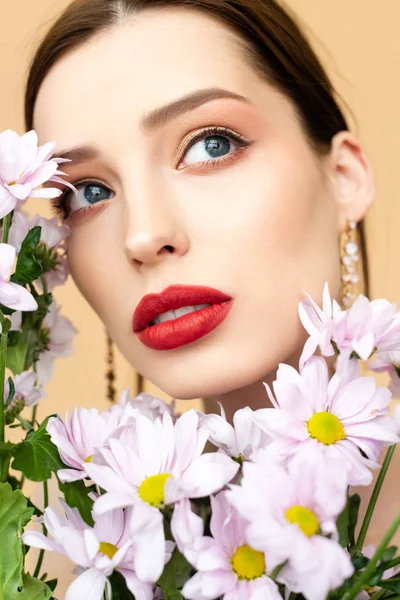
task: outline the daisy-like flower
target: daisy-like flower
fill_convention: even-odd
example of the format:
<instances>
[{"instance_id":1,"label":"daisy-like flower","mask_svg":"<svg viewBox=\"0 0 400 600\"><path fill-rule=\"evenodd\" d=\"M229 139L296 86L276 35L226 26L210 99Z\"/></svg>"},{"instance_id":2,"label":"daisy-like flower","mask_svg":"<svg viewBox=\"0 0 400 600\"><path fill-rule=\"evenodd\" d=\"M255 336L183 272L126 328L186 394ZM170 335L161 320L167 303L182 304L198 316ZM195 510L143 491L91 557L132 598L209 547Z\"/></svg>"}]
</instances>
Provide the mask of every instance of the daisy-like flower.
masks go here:
<instances>
[{"instance_id":1,"label":"daisy-like flower","mask_svg":"<svg viewBox=\"0 0 400 600\"><path fill-rule=\"evenodd\" d=\"M312 456L313 450L298 456L289 464L287 470L270 456L269 449L258 451L253 462L246 462L243 466L243 477L240 486L232 485L226 494L229 501L249 524L245 531L248 542L253 548L265 553L269 567L283 566L275 579L286 585L292 592L301 592L307 600L325 600L329 592L339 586L352 575L354 570L348 552L337 543L336 519L346 504L346 482L342 476L342 462L332 459L327 463Z\"/></svg>"},{"instance_id":2,"label":"daisy-like flower","mask_svg":"<svg viewBox=\"0 0 400 600\"><path fill-rule=\"evenodd\" d=\"M204 536L202 520L191 512L189 500L183 500L175 506L171 527L179 549L198 572L184 584L182 595L189 600L210 600L221 597L227 600L241 600L245 598L259 598L265 600L282 600L277 586L268 575L269 571L268 558L264 552L255 549L250 545L246 535L247 521L240 516L226 498L225 492L221 492L216 496L211 496L212 514L210 524L211 536Z\"/></svg>"},{"instance_id":3,"label":"daisy-like flower","mask_svg":"<svg viewBox=\"0 0 400 600\"><path fill-rule=\"evenodd\" d=\"M337 457L342 461L343 467L348 469L348 485L368 485L373 478L369 467L374 468L378 467L377 461L384 446L398 442L398 424L388 415L391 392L386 388L377 387L374 377L349 378L350 370L337 371L330 381L326 362L323 357L314 356L307 361L300 374L291 365L279 364L276 380L273 384L275 398L268 384L264 383L269 397L275 408L260 409L254 412L255 422L274 439L269 447L271 453L275 453L284 459L290 459L304 447L310 448L326 457Z\"/></svg>"},{"instance_id":4,"label":"daisy-like flower","mask_svg":"<svg viewBox=\"0 0 400 600\"><path fill-rule=\"evenodd\" d=\"M129 389L127 388L121 393L120 405L124 407L130 404L133 408L138 410L142 414L153 420L167 412L173 416L173 402L170 406L162 400L150 394L142 392L134 398L131 397Z\"/></svg>"},{"instance_id":5,"label":"daisy-like flower","mask_svg":"<svg viewBox=\"0 0 400 600\"><path fill-rule=\"evenodd\" d=\"M60 308L54 301L50 306L49 311L43 321L42 334L47 336L47 345L48 349L41 354L36 366L38 377L42 383L47 383L53 374L55 358L68 356L72 354L72 341L77 331L70 320L66 317L60 315Z\"/></svg>"},{"instance_id":6,"label":"daisy-like flower","mask_svg":"<svg viewBox=\"0 0 400 600\"><path fill-rule=\"evenodd\" d=\"M0 243L0 303L10 308L25 311L35 311L38 307L37 302L29 291L20 285L9 281L13 270L16 256L16 250L12 245L4 243Z\"/></svg>"},{"instance_id":7,"label":"daisy-like flower","mask_svg":"<svg viewBox=\"0 0 400 600\"><path fill-rule=\"evenodd\" d=\"M58 165L63 162L69 162L69 159L51 158L55 144L50 142L38 147L38 137L34 129L20 136L13 130L6 130L0 134L0 219L11 212L17 205L18 209L28 197L54 198L62 194L62 190L50 187L38 189L34 189L47 181L61 182L76 192L76 188L58 176L67 174L58 170Z\"/></svg>"},{"instance_id":8,"label":"daisy-like flower","mask_svg":"<svg viewBox=\"0 0 400 600\"><path fill-rule=\"evenodd\" d=\"M383 351L400 349L400 313L396 311L396 305L390 303L385 299L370 300L361 294L349 310L341 310L336 300L331 300L327 282L324 287L322 311L309 295L307 299L299 303L299 314L303 325L310 335L304 347L300 361L300 368L312 355L318 346L323 356L332 356L335 352L339 352L340 360L348 359L354 353L363 360L367 360L375 350Z\"/></svg>"},{"instance_id":9,"label":"daisy-like flower","mask_svg":"<svg viewBox=\"0 0 400 600\"><path fill-rule=\"evenodd\" d=\"M394 397L400 398L400 350L396 351L379 352L375 359L368 364L368 368L377 372L388 372L390 376L390 383L388 387Z\"/></svg>"},{"instance_id":10,"label":"daisy-like flower","mask_svg":"<svg viewBox=\"0 0 400 600\"><path fill-rule=\"evenodd\" d=\"M22 411L24 407L28 407L35 406L41 398L45 395L43 389L43 385L36 386L37 375L33 372L25 371L15 376L13 381L15 390L13 399L6 410L6 420L7 424L11 424L16 415ZM7 402L9 394L9 383L6 379L4 386L4 402Z\"/></svg>"},{"instance_id":11,"label":"daisy-like flower","mask_svg":"<svg viewBox=\"0 0 400 600\"><path fill-rule=\"evenodd\" d=\"M31 220L24 210L19 210L14 213L12 223L9 234L9 243L13 245L19 252L23 241L28 233L34 226L41 226L41 232L40 243L36 251L37 256L41 258L45 273L47 286L50 291L58 285L64 284L68 275L68 271L66 257L66 240L70 233L70 228L66 225L60 225L56 217L49 219L43 217L39 215L34 215ZM38 279L36 283L41 290L41 283Z\"/></svg>"},{"instance_id":12,"label":"daisy-like flower","mask_svg":"<svg viewBox=\"0 0 400 600\"><path fill-rule=\"evenodd\" d=\"M240 462L244 460L249 460L250 456L254 450L264 447L268 444L269 440L268 436L257 426L253 418L253 411L248 407L237 410L233 417L233 427L226 419L225 411L220 403L221 415L213 414L208 414L203 417L201 421L201 425L210 431L209 441L213 444L218 447L220 451Z\"/></svg>"},{"instance_id":13,"label":"daisy-like flower","mask_svg":"<svg viewBox=\"0 0 400 600\"><path fill-rule=\"evenodd\" d=\"M61 500L66 515L62 517L54 509L47 507L44 514L44 523L52 538L46 537L41 533L29 530L24 532L22 536L23 544L51 551L55 551L68 557L80 567L80 574L69 587L65 596L65 600L74 600L86 598L93 600L102 600L105 587L110 595L111 587L108 578L114 570L120 572L125 579L127 587L134 595L137 600L153 600L153 588L151 584L140 581L135 571L132 550L132 540L130 534L129 520L131 516L130 512L117 509L96 518L94 527L89 527L81 518L78 509L69 507Z\"/></svg>"},{"instance_id":14,"label":"daisy-like flower","mask_svg":"<svg viewBox=\"0 0 400 600\"><path fill-rule=\"evenodd\" d=\"M67 412L64 423L59 417L50 417L46 428L52 441L57 447L62 461L71 468L58 470L57 474L62 482L71 482L88 477L86 467L92 460L93 454L104 445L107 439L116 432L126 414L133 414L129 406L125 409L122 405L116 405L100 413L95 408L87 409L82 407L73 410L70 419Z\"/></svg>"},{"instance_id":15,"label":"daisy-like flower","mask_svg":"<svg viewBox=\"0 0 400 600\"><path fill-rule=\"evenodd\" d=\"M99 450L99 459L102 464L96 464L97 454L85 468L90 477L107 492L96 501L93 510L97 515L117 507L133 505L132 531L135 541L134 547L136 570L142 580L156 582L162 572L165 553L165 542L162 509L184 498L201 498L221 490L237 473L239 465L224 454L216 453L202 454L208 435L207 429L199 427L199 417L196 411L190 409L174 422L168 411L154 421L138 412L131 423L122 429L118 438L110 437L107 445Z\"/></svg>"}]
</instances>

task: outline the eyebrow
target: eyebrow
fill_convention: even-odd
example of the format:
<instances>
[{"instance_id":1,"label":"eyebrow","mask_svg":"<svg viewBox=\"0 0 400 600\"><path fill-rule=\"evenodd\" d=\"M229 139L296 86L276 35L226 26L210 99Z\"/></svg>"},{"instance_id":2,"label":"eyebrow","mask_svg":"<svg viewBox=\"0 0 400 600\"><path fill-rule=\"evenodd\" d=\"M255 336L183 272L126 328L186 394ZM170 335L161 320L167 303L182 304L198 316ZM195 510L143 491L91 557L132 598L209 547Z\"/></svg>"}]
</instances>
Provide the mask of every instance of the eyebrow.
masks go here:
<instances>
[{"instance_id":1,"label":"eyebrow","mask_svg":"<svg viewBox=\"0 0 400 600\"><path fill-rule=\"evenodd\" d=\"M181 115L217 98L229 98L238 100L247 103L251 103L249 99L237 93L216 87L201 89L186 95L168 104L153 110L141 117L139 124L140 128L145 132L150 132L166 124ZM72 160L77 164L96 159L100 156L100 150L97 146L91 145L83 145L60 153L56 152L51 157L64 158Z\"/></svg>"}]
</instances>

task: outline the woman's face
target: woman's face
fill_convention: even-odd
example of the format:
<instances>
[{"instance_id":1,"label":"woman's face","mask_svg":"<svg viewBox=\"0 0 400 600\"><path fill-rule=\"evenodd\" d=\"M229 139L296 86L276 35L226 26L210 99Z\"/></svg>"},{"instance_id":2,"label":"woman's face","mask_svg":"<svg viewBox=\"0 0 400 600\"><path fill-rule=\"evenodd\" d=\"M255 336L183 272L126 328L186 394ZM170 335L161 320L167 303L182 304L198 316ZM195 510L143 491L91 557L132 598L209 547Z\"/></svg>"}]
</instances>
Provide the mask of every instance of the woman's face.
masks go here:
<instances>
[{"instance_id":1,"label":"woman's face","mask_svg":"<svg viewBox=\"0 0 400 600\"><path fill-rule=\"evenodd\" d=\"M337 295L339 282L337 205L323 170L325 162L313 154L290 100L256 75L243 58L233 34L204 13L180 9L141 12L108 32L101 34L60 60L45 78L37 100L33 122L41 143L56 141L55 155L79 146L92 145L98 154L79 163L78 157L60 167L79 190L78 196L70 193L66 223L70 224L69 267L76 284L104 323L114 341L131 364L166 393L179 399L212 396L243 387L273 372L278 363L294 357L306 339L296 309L305 289L320 301L324 280L328 280L332 294ZM144 295L160 292L173 284L206 286L218 289L233 299L230 311L218 327L196 340L171 350L157 350L144 345L132 329L132 315ZM154 112L202 89L204 102L186 103L184 112ZM215 90L206 102L207 90Z\"/></svg>"}]
</instances>

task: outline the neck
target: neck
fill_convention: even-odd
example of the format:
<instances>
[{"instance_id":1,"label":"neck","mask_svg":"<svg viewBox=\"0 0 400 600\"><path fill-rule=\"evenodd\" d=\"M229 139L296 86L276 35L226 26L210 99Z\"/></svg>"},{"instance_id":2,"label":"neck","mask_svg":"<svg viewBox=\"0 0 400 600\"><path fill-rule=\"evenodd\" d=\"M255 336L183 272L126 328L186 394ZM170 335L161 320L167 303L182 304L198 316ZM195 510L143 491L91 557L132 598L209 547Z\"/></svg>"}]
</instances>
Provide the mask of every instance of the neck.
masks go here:
<instances>
[{"instance_id":1,"label":"neck","mask_svg":"<svg viewBox=\"0 0 400 600\"><path fill-rule=\"evenodd\" d=\"M257 381L238 389L233 390L224 394L210 397L204 399L205 409L205 413L221 413L217 402L221 403L224 409L228 422L232 423L234 413L241 408L248 406L253 410L264 408L271 408L273 407L263 383L267 383L272 388L272 384L276 377L277 368L274 371L267 374ZM299 360L302 348L297 352L288 360L283 361L298 370ZM325 358L328 364L330 377L334 374L334 357Z\"/></svg>"}]
</instances>

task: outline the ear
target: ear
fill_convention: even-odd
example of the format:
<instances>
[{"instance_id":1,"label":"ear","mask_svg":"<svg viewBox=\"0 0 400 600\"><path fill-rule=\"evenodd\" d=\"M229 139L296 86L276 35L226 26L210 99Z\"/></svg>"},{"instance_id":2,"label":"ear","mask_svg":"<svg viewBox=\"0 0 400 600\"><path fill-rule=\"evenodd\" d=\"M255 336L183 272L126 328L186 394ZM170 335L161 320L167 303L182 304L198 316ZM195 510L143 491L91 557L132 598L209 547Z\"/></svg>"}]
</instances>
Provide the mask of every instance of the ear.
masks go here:
<instances>
[{"instance_id":1,"label":"ear","mask_svg":"<svg viewBox=\"0 0 400 600\"><path fill-rule=\"evenodd\" d=\"M341 131L332 138L331 150L329 162L329 177L338 209L338 223L340 232L344 232L348 220L361 221L373 204L375 194L374 179L371 166L363 151L361 144L355 136L349 131Z\"/></svg>"}]
</instances>

